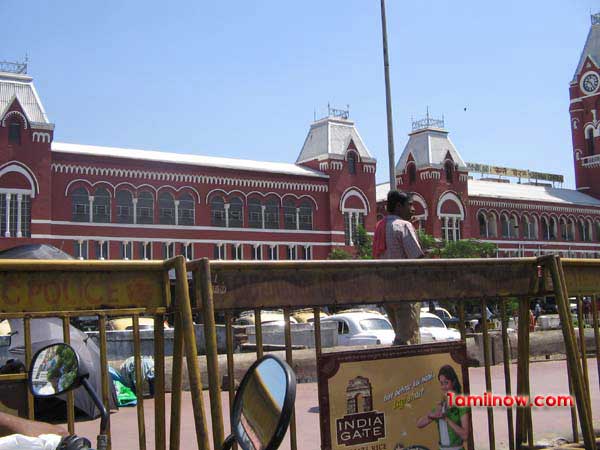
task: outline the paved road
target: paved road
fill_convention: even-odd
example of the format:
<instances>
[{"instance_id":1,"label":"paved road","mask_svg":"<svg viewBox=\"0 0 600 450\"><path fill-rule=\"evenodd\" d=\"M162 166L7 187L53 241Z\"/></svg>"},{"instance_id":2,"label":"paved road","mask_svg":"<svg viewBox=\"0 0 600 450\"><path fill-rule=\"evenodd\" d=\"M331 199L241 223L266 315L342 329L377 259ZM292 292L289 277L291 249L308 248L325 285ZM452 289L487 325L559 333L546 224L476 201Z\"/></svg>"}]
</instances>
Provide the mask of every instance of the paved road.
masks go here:
<instances>
[{"instance_id":1,"label":"paved road","mask_svg":"<svg viewBox=\"0 0 600 450\"><path fill-rule=\"evenodd\" d=\"M317 387L315 383L298 384L296 410L298 437L298 450L316 450L320 449L319 419L317 397ZM531 364L531 378L532 394L557 394L568 393L568 386L565 361L545 361ZM535 440L552 438L562 436L571 438L571 424L569 407L561 409L535 409L533 415ZM121 408L118 412L111 415L113 450L130 450L138 448L136 408ZM184 392L182 402L183 411L181 433L182 450L196 449L190 392ZM488 438L487 412L485 408L477 408L473 410L474 436L476 449L489 449ZM600 428L600 394L596 360L589 358L588 363L596 428ZM494 414L496 441L496 449L508 448L506 413L504 409L496 409ZM147 449L154 449L153 400L145 400ZM471 392L475 394L485 392L484 372L482 368L470 369ZM95 439L98 430L99 420L76 423L76 433ZM493 393L504 394L503 366L496 366L491 368ZM516 390L516 364L510 368L514 394ZM280 449L285 450L290 449L287 437ZM227 416L227 395L223 395L223 405ZM205 408L209 405L207 392L205 394ZM171 397L167 396L167 406Z\"/></svg>"}]
</instances>

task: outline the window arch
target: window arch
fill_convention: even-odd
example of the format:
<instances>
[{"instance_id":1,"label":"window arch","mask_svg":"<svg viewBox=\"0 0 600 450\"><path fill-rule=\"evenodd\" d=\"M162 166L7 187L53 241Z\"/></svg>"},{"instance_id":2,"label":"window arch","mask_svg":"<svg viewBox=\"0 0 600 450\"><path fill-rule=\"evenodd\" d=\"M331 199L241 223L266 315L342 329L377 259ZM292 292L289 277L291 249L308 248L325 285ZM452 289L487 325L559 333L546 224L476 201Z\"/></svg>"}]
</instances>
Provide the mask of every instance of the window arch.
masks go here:
<instances>
[{"instance_id":1,"label":"window arch","mask_svg":"<svg viewBox=\"0 0 600 450\"><path fill-rule=\"evenodd\" d=\"M410 163L407 165L408 181L410 185L417 183L416 182L417 175L416 171L416 167L414 163Z\"/></svg>"},{"instance_id":2,"label":"window arch","mask_svg":"<svg viewBox=\"0 0 600 450\"><path fill-rule=\"evenodd\" d=\"M509 236L512 238L518 238L519 236L519 222L517 217L516 214L512 214L509 218Z\"/></svg>"},{"instance_id":3,"label":"window arch","mask_svg":"<svg viewBox=\"0 0 600 450\"><path fill-rule=\"evenodd\" d=\"M296 207L295 203L291 200L285 200L283 203L284 229L290 229L294 230L298 228L297 214Z\"/></svg>"},{"instance_id":4,"label":"window arch","mask_svg":"<svg viewBox=\"0 0 600 450\"><path fill-rule=\"evenodd\" d=\"M357 156L355 152L351 151L350 150L347 154L348 168L349 174L354 175L356 174L356 170Z\"/></svg>"},{"instance_id":5,"label":"window arch","mask_svg":"<svg viewBox=\"0 0 600 450\"><path fill-rule=\"evenodd\" d=\"M596 242L600 242L600 221L596 220L594 223L594 227L595 239Z\"/></svg>"},{"instance_id":6,"label":"window arch","mask_svg":"<svg viewBox=\"0 0 600 450\"><path fill-rule=\"evenodd\" d=\"M239 228L243 226L243 201L238 197L232 197L229 203L228 214L228 222L227 226L230 227Z\"/></svg>"},{"instance_id":7,"label":"window arch","mask_svg":"<svg viewBox=\"0 0 600 450\"><path fill-rule=\"evenodd\" d=\"M506 213L502 213L500 217L502 237L505 238L510 238L510 223L508 215Z\"/></svg>"},{"instance_id":8,"label":"window arch","mask_svg":"<svg viewBox=\"0 0 600 450\"><path fill-rule=\"evenodd\" d=\"M189 193L184 193L179 197L178 214L178 224L180 225L191 226L195 224L195 206L193 197Z\"/></svg>"},{"instance_id":9,"label":"window arch","mask_svg":"<svg viewBox=\"0 0 600 450\"><path fill-rule=\"evenodd\" d=\"M477 213L477 218L479 226L479 233L480 237L488 238L490 237L489 232L488 219L485 212L481 211Z\"/></svg>"},{"instance_id":10,"label":"window arch","mask_svg":"<svg viewBox=\"0 0 600 450\"><path fill-rule=\"evenodd\" d=\"M446 182L451 183L453 182L454 176L454 165L451 160L447 160L444 165L444 169Z\"/></svg>"},{"instance_id":11,"label":"window arch","mask_svg":"<svg viewBox=\"0 0 600 450\"><path fill-rule=\"evenodd\" d=\"M299 230L313 230L313 209L311 203L307 201L300 203L299 212Z\"/></svg>"},{"instance_id":12,"label":"window arch","mask_svg":"<svg viewBox=\"0 0 600 450\"><path fill-rule=\"evenodd\" d=\"M279 205L276 199L273 198L266 201L265 206L265 228L270 229L279 229Z\"/></svg>"},{"instance_id":13,"label":"window arch","mask_svg":"<svg viewBox=\"0 0 600 450\"><path fill-rule=\"evenodd\" d=\"M154 198L151 192L147 191L141 191L138 196L136 210L136 222L139 224L154 224Z\"/></svg>"},{"instance_id":14,"label":"window arch","mask_svg":"<svg viewBox=\"0 0 600 450\"><path fill-rule=\"evenodd\" d=\"M487 215L488 221L488 227L489 237L498 237L498 217L496 213L494 212L489 212L488 217Z\"/></svg>"},{"instance_id":15,"label":"window arch","mask_svg":"<svg viewBox=\"0 0 600 450\"><path fill-rule=\"evenodd\" d=\"M550 235L550 240L556 240L558 235L558 220L556 217L552 216L549 221L550 227L550 231L549 229Z\"/></svg>"},{"instance_id":16,"label":"window arch","mask_svg":"<svg viewBox=\"0 0 600 450\"><path fill-rule=\"evenodd\" d=\"M211 217L211 225L215 226L224 227L226 226L225 207L225 202L221 196L213 196L210 201Z\"/></svg>"},{"instance_id":17,"label":"window arch","mask_svg":"<svg viewBox=\"0 0 600 450\"><path fill-rule=\"evenodd\" d=\"M587 152L588 156L592 156L595 154L594 135L594 131L592 127L591 126L587 129L586 134L586 142Z\"/></svg>"},{"instance_id":18,"label":"window arch","mask_svg":"<svg viewBox=\"0 0 600 450\"><path fill-rule=\"evenodd\" d=\"M133 196L129 191L125 190L121 190L116 193L116 207L117 223L133 223Z\"/></svg>"},{"instance_id":19,"label":"window arch","mask_svg":"<svg viewBox=\"0 0 600 450\"><path fill-rule=\"evenodd\" d=\"M21 129L23 125L17 115L13 115L8 122L8 143L14 145L21 145Z\"/></svg>"},{"instance_id":20,"label":"window arch","mask_svg":"<svg viewBox=\"0 0 600 450\"><path fill-rule=\"evenodd\" d=\"M158 197L159 219L159 224L171 225L175 225L175 204L173 196L167 192L161 192Z\"/></svg>"},{"instance_id":21,"label":"window arch","mask_svg":"<svg viewBox=\"0 0 600 450\"><path fill-rule=\"evenodd\" d=\"M94 192L93 209L93 222L100 223L110 223L110 195L107 189L103 188L99 188Z\"/></svg>"},{"instance_id":22,"label":"window arch","mask_svg":"<svg viewBox=\"0 0 600 450\"><path fill-rule=\"evenodd\" d=\"M75 222L90 222L90 217L89 210L90 204L88 192L85 188L76 188L71 195L72 199L72 220Z\"/></svg>"},{"instance_id":23,"label":"window arch","mask_svg":"<svg viewBox=\"0 0 600 450\"><path fill-rule=\"evenodd\" d=\"M551 240L551 229L549 221L547 217L543 217L541 218L542 238L544 240Z\"/></svg>"},{"instance_id":24,"label":"window arch","mask_svg":"<svg viewBox=\"0 0 600 450\"><path fill-rule=\"evenodd\" d=\"M256 198L252 198L248 200L248 219L249 221L248 226L251 228L264 228L264 224L262 206L260 199Z\"/></svg>"}]
</instances>

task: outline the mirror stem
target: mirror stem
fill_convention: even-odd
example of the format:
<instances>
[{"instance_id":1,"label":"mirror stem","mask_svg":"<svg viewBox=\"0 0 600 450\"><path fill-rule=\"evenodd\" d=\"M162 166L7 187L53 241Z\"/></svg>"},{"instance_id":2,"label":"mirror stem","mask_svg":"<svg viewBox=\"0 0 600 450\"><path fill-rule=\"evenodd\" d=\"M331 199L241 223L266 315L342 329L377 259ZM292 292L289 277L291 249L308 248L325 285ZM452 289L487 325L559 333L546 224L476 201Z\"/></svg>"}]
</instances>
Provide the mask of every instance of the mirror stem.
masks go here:
<instances>
[{"instance_id":1,"label":"mirror stem","mask_svg":"<svg viewBox=\"0 0 600 450\"><path fill-rule=\"evenodd\" d=\"M96 406L99 410L101 415L100 430L100 434L106 434L107 430L108 420L108 413L104 405L98 396L96 392L89 383L88 378L82 378L81 383L92 398Z\"/></svg>"}]
</instances>

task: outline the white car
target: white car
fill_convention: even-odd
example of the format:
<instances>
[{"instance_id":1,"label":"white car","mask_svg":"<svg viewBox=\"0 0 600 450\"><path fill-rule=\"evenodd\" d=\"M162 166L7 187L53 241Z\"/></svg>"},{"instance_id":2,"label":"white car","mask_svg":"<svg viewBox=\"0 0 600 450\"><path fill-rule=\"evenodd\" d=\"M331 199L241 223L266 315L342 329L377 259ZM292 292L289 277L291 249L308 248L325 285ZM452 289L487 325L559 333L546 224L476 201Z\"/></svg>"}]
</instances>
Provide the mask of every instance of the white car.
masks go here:
<instances>
[{"instance_id":1,"label":"white car","mask_svg":"<svg viewBox=\"0 0 600 450\"><path fill-rule=\"evenodd\" d=\"M443 321L436 315L427 312L421 311L420 316L420 334L422 343L433 342L448 340L460 340L460 333L457 329L447 328Z\"/></svg>"},{"instance_id":2,"label":"white car","mask_svg":"<svg viewBox=\"0 0 600 450\"><path fill-rule=\"evenodd\" d=\"M321 320L321 323L332 322L337 323L338 329L338 346L344 346L386 344L389 345L393 343L395 334L391 325L387 318L380 314L376 313L357 311L352 311L333 315Z\"/></svg>"}]
</instances>

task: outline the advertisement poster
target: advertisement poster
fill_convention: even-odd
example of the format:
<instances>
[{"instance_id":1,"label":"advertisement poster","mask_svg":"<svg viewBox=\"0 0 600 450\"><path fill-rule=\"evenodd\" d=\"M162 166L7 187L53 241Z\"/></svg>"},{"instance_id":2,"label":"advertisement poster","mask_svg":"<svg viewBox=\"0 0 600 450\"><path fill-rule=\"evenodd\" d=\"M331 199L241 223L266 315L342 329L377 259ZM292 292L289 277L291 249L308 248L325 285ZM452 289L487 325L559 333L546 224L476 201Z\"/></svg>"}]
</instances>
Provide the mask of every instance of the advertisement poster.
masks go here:
<instances>
[{"instance_id":1,"label":"advertisement poster","mask_svg":"<svg viewBox=\"0 0 600 450\"><path fill-rule=\"evenodd\" d=\"M408 346L390 347L357 351L324 353L318 358L319 386L319 400L322 450L438 450L442 442L448 443L442 448L469 449L472 438L471 416L468 409L449 408L442 384L447 381L445 375L464 393L469 391L465 344L458 342ZM447 423L447 419L459 424L467 421L469 430L469 437L463 441ZM440 420L428 420L428 415L442 412L449 418Z\"/></svg>"}]
</instances>

